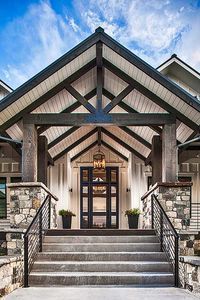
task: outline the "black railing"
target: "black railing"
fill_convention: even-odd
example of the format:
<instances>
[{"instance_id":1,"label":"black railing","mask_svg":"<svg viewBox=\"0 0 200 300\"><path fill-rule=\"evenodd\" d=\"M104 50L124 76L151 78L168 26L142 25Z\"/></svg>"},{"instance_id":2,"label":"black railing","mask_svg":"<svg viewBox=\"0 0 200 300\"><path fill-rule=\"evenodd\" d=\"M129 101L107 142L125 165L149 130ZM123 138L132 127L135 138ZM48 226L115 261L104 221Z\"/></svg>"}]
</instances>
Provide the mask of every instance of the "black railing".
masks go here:
<instances>
[{"instance_id":1,"label":"black railing","mask_svg":"<svg viewBox=\"0 0 200 300\"><path fill-rule=\"evenodd\" d=\"M43 239L47 231L50 227L51 219L51 197L49 194L45 199L28 228L25 234L24 235L24 287L28 287L29 285L29 274L33 265L34 262L37 256L38 252L42 252L42 245Z\"/></svg>"},{"instance_id":2,"label":"black railing","mask_svg":"<svg viewBox=\"0 0 200 300\"><path fill-rule=\"evenodd\" d=\"M173 269L174 277L174 283L177 288L179 285L179 258L178 251L179 236L166 213L158 200L154 194L151 197L151 206L152 224L152 228L155 230L160 242L161 247L161 251L165 252L166 255L168 260L171 264Z\"/></svg>"},{"instance_id":3,"label":"black railing","mask_svg":"<svg viewBox=\"0 0 200 300\"><path fill-rule=\"evenodd\" d=\"M190 230L200 230L200 203L196 202L197 203L192 202L191 205L191 211L190 226Z\"/></svg>"}]
</instances>

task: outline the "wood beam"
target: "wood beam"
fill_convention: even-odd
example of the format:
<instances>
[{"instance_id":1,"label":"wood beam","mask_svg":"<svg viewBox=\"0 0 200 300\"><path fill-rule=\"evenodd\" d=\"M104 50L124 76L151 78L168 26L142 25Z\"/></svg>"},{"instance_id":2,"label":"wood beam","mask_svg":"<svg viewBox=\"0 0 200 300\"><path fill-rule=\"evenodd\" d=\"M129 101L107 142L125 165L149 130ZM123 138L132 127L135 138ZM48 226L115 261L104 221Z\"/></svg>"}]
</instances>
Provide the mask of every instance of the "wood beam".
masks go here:
<instances>
[{"instance_id":1,"label":"wood beam","mask_svg":"<svg viewBox=\"0 0 200 300\"><path fill-rule=\"evenodd\" d=\"M81 151L77 154L71 158L71 162L72 162L88 151L93 148L93 147L97 145L98 142L96 141L94 142Z\"/></svg>"},{"instance_id":2,"label":"wood beam","mask_svg":"<svg viewBox=\"0 0 200 300\"><path fill-rule=\"evenodd\" d=\"M108 113L117 105L131 92L134 88L130 85L129 85L117 96L105 107L103 111L105 112L103 113Z\"/></svg>"},{"instance_id":3,"label":"wood beam","mask_svg":"<svg viewBox=\"0 0 200 300\"><path fill-rule=\"evenodd\" d=\"M98 127L98 146L101 146L101 127Z\"/></svg>"},{"instance_id":4,"label":"wood beam","mask_svg":"<svg viewBox=\"0 0 200 300\"><path fill-rule=\"evenodd\" d=\"M48 151L48 165L54 166L54 161L52 157Z\"/></svg>"},{"instance_id":5,"label":"wood beam","mask_svg":"<svg viewBox=\"0 0 200 300\"><path fill-rule=\"evenodd\" d=\"M59 143L64 139L66 138L80 128L81 127L75 126L71 128L65 132L57 138L48 144L48 149L50 149Z\"/></svg>"},{"instance_id":6,"label":"wood beam","mask_svg":"<svg viewBox=\"0 0 200 300\"><path fill-rule=\"evenodd\" d=\"M174 114L177 118L178 119L194 130L198 130L199 126L180 112L174 108L155 94L149 90L137 81L121 70L105 59L103 59L104 65L105 67L127 83L130 84L141 93L155 103L161 107L168 112Z\"/></svg>"},{"instance_id":7,"label":"wood beam","mask_svg":"<svg viewBox=\"0 0 200 300\"><path fill-rule=\"evenodd\" d=\"M100 38L102 42L116 53L121 57L122 57L143 72L152 78L157 82L176 95L189 105L195 109L199 112L200 112L200 108L199 101L194 97L188 93L179 88L177 85L167 78L158 71L138 57L139 56L134 55L131 51L127 49L117 42L111 37L104 32L102 32Z\"/></svg>"},{"instance_id":8,"label":"wood beam","mask_svg":"<svg viewBox=\"0 0 200 300\"><path fill-rule=\"evenodd\" d=\"M152 185L153 185L158 182L162 182L162 141L160 136L155 135L152 139L152 150L151 154L152 172Z\"/></svg>"},{"instance_id":9,"label":"wood beam","mask_svg":"<svg viewBox=\"0 0 200 300\"><path fill-rule=\"evenodd\" d=\"M120 157L124 160L128 162L128 158L115 149L104 141L102 139L102 145L106 147L107 148Z\"/></svg>"},{"instance_id":10,"label":"wood beam","mask_svg":"<svg viewBox=\"0 0 200 300\"><path fill-rule=\"evenodd\" d=\"M89 132L85 135L81 137L81 138L77 140L72 144L69 146L64 150L57 155L53 158L55 162L57 160L64 155L70 151L81 143L83 142L97 132L97 128L95 128Z\"/></svg>"},{"instance_id":11,"label":"wood beam","mask_svg":"<svg viewBox=\"0 0 200 300\"><path fill-rule=\"evenodd\" d=\"M97 111L101 111L102 109L102 90L104 83L103 65L102 54L103 49L103 45L102 42L98 41L96 45L96 56L97 74Z\"/></svg>"},{"instance_id":12,"label":"wood beam","mask_svg":"<svg viewBox=\"0 0 200 300\"><path fill-rule=\"evenodd\" d=\"M81 103L78 101L74 103L59 113L70 113L74 111L81 106ZM84 98L87 100L89 100L96 95L96 88L94 89L85 95ZM41 134L51 127L52 126L40 126L42 127L38 128L38 134Z\"/></svg>"},{"instance_id":13,"label":"wood beam","mask_svg":"<svg viewBox=\"0 0 200 300\"><path fill-rule=\"evenodd\" d=\"M106 134L109 137L119 144L130 152L134 154L139 158L144 161L145 161L146 158L141 154L134 149L129 145L127 144L116 136L104 128L102 128L102 133Z\"/></svg>"},{"instance_id":14,"label":"wood beam","mask_svg":"<svg viewBox=\"0 0 200 300\"><path fill-rule=\"evenodd\" d=\"M148 142L140 136L134 132L130 129L124 126L120 126L119 128L121 129L129 135L135 139L148 148L151 149L152 145L151 147L151 143Z\"/></svg>"},{"instance_id":15,"label":"wood beam","mask_svg":"<svg viewBox=\"0 0 200 300\"><path fill-rule=\"evenodd\" d=\"M95 113L95 109L81 94L68 83L66 83L65 86L66 90L77 100L90 112L93 113Z\"/></svg>"},{"instance_id":16,"label":"wood beam","mask_svg":"<svg viewBox=\"0 0 200 300\"><path fill-rule=\"evenodd\" d=\"M23 130L23 136L22 157L22 180L25 182L37 182L37 143L38 145L37 131L36 126L33 124L28 124L24 123Z\"/></svg>"},{"instance_id":17,"label":"wood beam","mask_svg":"<svg viewBox=\"0 0 200 300\"><path fill-rule=\"evenodd\" d=\"M126 102L121 101L123 102L119 102L118 105L120 107L124 110L129 113L140 113L125 103ZM103 95L105 96L112 101L115 97L114 95L105 89L103 89ZM152 126L147 126L157 133L160 134L162 133L162 129L158 126L150 125Z\"/></svg>"},{"instance_id":18,"label":"wood beam","mask_svg":"<svg viewBox=\"0 0 200 300\"><path fill-rule=\"evenodd\" d=\"M37 175L37 181L40 182L41 182L47 186L47 176L48 158L48 150L47 145L48 147L48 142L46 136L38 136L38 158Z\"/></svg>"},{"instance_id":19,"label":"wood beam","mask_svg":"<svg viewBox=\"0 0 200 300\"><path fill-rule=\"evenodd\" d=\"M8 121L4 123L0 126L0 130L5 130L20 120L25 114L29 113L47 101L58 93L62 90L65 89L65 84L70 84L79 78L83 75L90 70L95 67L96 63L95 59L90 62L74 73L44 94L32 103L18 113L13 116Z\"/></svg>"},{"instance_id":20,"label":"wood beam","mask_svg":"<svg viewBox=\"0 0 200 300\"><path fill-rule=\"evenodd\" d=\"M162 182L176 182L177 180L178 164L177 157L177 153L176 132L176 125L175 123L173 124L165 124L163 128L162 139Z\"/></svg>"},{"instance_id":21,"label":"wood beam","mask_svg":"<svg viewBox=\"0 0 200 300\"><path fill-rule=\"evenodd\" d=\"M24 117L24 122L34 124L38 126L46 125L53 126L75 126L94 125L98 126L103 125L128 126L138 126L159 125L170 124L175 121L175 117L171 114L159 113L152 113L148 114L140 113L141 114L136 113L132 113L128 114L120 113L106 114L97 112L96 114L78 113L72 113L74 114L66 113L61 114L57 113L49 113L29 114Z\"/></svg>"}]
</instances>

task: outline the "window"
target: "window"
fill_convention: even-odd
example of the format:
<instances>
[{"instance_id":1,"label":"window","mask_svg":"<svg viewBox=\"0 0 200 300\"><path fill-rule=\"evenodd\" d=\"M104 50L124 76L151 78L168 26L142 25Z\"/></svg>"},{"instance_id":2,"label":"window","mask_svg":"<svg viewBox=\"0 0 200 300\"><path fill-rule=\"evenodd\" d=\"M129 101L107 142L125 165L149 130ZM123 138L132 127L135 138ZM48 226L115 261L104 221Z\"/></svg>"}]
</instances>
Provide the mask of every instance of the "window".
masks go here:
<instances>
[{"instance_id":1,"label":"window","mask_svg":"<svg viewBox=\"0 0 200 300\"><path fill-rule=\"evenodd\" d=\"M6 178L2 177L0 179L0 219L5 219L7 216L6 199Z\"/></svg>"}]
</instances>

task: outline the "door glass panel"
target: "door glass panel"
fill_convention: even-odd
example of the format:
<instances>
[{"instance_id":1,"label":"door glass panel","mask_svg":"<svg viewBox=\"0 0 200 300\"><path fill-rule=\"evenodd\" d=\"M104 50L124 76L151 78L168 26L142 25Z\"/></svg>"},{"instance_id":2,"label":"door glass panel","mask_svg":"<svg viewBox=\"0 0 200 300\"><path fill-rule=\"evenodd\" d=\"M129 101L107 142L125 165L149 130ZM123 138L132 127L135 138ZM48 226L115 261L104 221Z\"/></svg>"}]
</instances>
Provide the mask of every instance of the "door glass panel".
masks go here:
<instances>
[{"instance_id":1,"label":"door glass panel","mask_svg":"<svg viewBox=\"0 0 200 300\"><path fill-rule=\"evenodd\" d=\"M117 170L115 169L111 169L111 182L117 182Z\"/></svg>"},{"instance_id":2,"label":"door glass panel","mask_svg":"<svg viewBox=\"0 0 200 300\"><path fill-rule=\"evenodd\" d=\"M102 170L97 169L93 169L93 182L106 182L106 169L100 169Z\"/></svg>"},{"instance_id":3,"label":"door glass panel","mask_svg":"<svg viewBox=\"0 0 200 300\"><path fill-rule=\"evenodd\" d=\"M111 197L111 212L116 212L116 197Z\"/></svg>"},{"instance_id":4,"label":"door glass panel","mask_svg":"<svg viewBox=\"0 0 200 300\"><path fill-rule=\"evenodd\" d=\"M106 212L106 198L107 200L106 186L100 185L97 185L93 186L93 212Z\"/></svg>"},{"instance_id":5,"label":"door glass panel","mask_svg":"<svg viewBox=\"0 0 200 300\"><path fill-rule=\"evenodd\" d=\"M111 216L111 227L116 227L116 216Z\"/></svg>"},{"instance_id":6,"label":"door glass panel","mask_svg":"<svg viewBox=\"0 0 200 300\"><path fill-rule=\"evenodd\" d=\"M89 182L89 170L87 169L83 169L82 172L82 178L83 182Z\"/></svg>"},{"instance_id":7,"label":"door glass panel","mask_svg":"<svg viewBox=\"0 0 200 300\"><path fill-rule=\"evenodd\" d=\"M116 194L116 186L111 186L111 194Z\"/></svg>"},{"instance_id":8,"label":"door glass panel","mask_svg":"<svg viewBox=\"0 0 200 300\"><path fill-rule=\"evenodd\" d=\"M82 219L82 228L88 228L88 216L83 216Z\"/></svg>"},{"instance_id":9,"label":"door glass panel","mask_svg":"<svg viewBox=\"0 0 200 300\"><path fill-rule=\"evenodd\" d=\"M83 186L82 190L83 196L88 196L88 186Z\"/></svg>"},{"instance_id":10,"label":"door glass panel","mask_svg":"<svg viewBox=\"0 0 200 300\"><path fill-rule=\"evenodd\" d=\"M83 212L88 212L88 197L83 197Z\"/></svg>"},{"instance_id":11,"label":"door glass panel","mask_svg":"<svg viewBox=\"0 0 200 300\"><path fill-rule=\"evenodd\" d=\"M106 216L93 216L93 228L106 228Z\"/></svg>"},{"instance_id":12,"label":"door glass panel","mask_svg":"<svg viewBox=\"0 0 200 300\"><path fill-rule=\"evenodd\" d=\"M6 218L6 178L0 178L0 218Z\"/></svg>"}]
</instances>

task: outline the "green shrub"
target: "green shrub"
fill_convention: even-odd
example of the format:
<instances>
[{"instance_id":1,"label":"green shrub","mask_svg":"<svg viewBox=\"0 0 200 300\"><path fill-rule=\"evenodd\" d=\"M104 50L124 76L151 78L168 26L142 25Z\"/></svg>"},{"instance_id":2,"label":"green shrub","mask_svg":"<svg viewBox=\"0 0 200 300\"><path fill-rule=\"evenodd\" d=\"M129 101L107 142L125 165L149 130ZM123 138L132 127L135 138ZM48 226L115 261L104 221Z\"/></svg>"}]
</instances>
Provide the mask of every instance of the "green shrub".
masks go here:
<instances>
[{"instance_id":1,"label":"green shrub","mask_svg":"<svg viewBox=\"0 0 200 300\"><path fill-rule=\"evenodd\" d=\"M72 211L68 210L67 210L61 209L63 210L59 210L59 215L62 216L76 216Z\"/></svg>"},{"instance_id":2,"label":"green shrub","mask_svg":"<svg viewBox=\"0 0 200 300\"><path fill-rule=\"evenodd\" d=\"M125 216L132 215L140 215L141 213L139 209L138 208L134 208L132 209L126 210L125 212Z\"/></svg>"}]
</instances>

